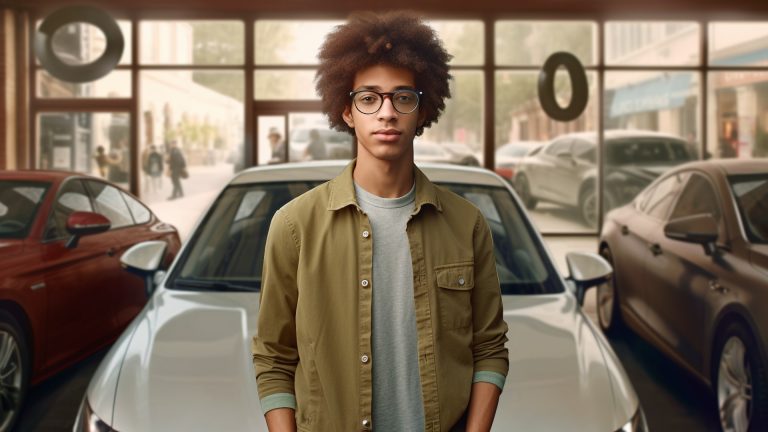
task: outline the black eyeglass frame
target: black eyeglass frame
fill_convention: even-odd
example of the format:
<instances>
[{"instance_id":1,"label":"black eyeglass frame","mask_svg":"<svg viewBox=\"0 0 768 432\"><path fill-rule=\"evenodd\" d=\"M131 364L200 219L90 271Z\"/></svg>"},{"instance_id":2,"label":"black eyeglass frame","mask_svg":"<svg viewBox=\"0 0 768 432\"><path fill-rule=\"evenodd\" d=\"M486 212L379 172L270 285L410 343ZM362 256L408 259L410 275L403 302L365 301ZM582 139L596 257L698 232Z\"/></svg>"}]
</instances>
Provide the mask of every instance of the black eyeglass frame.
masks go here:
<instances>
[{"instance_id":1,"label":"black eyeglass frame","mask_svg":"<svg viewBox=\"0 0 768 432\"><path fill-rule=\"evenodd\" d=\"M365 115L371 115L377 113L383 105L386 96L389 96L391 102L394 109L401 114L409 114L417 110L420 104L423 93L424 92L412 89L400 89L393 92L379 92L367 89L350 91L349 95L356 109L361 113ZM370 113L366 113L357 106L354 96L360 93L372 93L377 94L380 98L380 104L378 108ZM396 106L393 99L394 95L403 92L415 94L417 100L416 104L412 110L407 112L400 111Z\"/></svg>"}]
</instances>

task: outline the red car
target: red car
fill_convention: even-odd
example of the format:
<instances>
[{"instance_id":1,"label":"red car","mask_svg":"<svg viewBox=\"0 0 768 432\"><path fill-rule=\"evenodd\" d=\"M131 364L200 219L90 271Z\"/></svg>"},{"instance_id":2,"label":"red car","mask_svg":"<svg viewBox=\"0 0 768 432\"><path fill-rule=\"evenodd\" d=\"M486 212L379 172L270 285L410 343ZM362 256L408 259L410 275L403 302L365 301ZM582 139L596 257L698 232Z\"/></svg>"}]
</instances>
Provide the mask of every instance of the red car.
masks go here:
<instances>
[{"instance_id":1,"label":"red car","mask_svg":"<svg viewBox=\"0 0 768 432\"><path fill-rule=\"evenodd\" d=\"M0 171L0 318L0 430L9 430L17 417L28 386L39 382L112 343L143 307L148 298L143 280L122 270L119 256L132 245L149 240L161 240L167 243L164 266L170 264L180 248L180 239L174 227L161 221L145 206L130 194L103 180L74 173L46 171Z\"/></svg>"}]
</instances>

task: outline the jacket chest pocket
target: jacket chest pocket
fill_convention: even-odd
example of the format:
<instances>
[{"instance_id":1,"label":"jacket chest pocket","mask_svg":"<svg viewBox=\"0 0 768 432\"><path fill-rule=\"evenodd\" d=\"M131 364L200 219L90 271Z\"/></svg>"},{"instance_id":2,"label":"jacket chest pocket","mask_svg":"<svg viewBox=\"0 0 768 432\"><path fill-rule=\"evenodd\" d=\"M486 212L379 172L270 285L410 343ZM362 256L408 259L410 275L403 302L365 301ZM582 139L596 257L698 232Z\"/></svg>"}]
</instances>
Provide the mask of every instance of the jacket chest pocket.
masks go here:
<instances>
[{"instance_id":1,"label":"jacket chest pocket","mask_svg":"<svg viewBox=\"0 0 768 432\"><path fill-rule=\"evenodd\" d=\"M436 279L438 304L442 327L446 329L455 329L469 327L472 323L471 293L474 286L474 270L472 262L459 264L443 265L435 267L435 275Z\"/></svg>"}]
</instances>

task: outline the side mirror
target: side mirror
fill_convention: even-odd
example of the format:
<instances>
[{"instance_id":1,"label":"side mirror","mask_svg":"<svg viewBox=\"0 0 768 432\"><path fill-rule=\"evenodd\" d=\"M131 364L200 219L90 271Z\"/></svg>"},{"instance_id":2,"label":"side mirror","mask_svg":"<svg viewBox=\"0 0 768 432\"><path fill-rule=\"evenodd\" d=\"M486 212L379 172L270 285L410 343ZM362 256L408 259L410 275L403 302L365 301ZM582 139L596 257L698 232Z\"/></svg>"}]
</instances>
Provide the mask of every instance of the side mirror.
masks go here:
<instances>
[{"instance_id":1,"label":"side mirror","mask_svg":"<svg viewBox=\"0 0 768 432\"><path fill-rule=\"evenodd\" d=\"M110 221L104 216L100 214L91 212L83 212L77 211L70 214L66 223L66 229L72 236L67 240L66 247L71 249L77 247L80 237L90 235L101 233L109 230L111 226Z\"/></svg>"},{"instance_id":2,"label":"side mirror","mask_svg":"<svg viewBox=\"0 0 768 432\"><path fill-rule=\"evenodd\" d=\"M153 292L156 285L156 275L160 269L161 264L167 248L167 243L163 241L147 241L135 245L124 252L120 260L124 269L144 279L146 292L148 296Z\"/></svg>"},{"instance_id":3,"label":"side mirror","mask_svg":"<svg viewBox=\"0 0 768 432\"><path fill-rule=\"evenodd\" d=\"M719 231L717 223L712 214L706 213L678 218L669 221L664 227L664 233L666 237L675 240L700 244L703 246L704 250L707 255L711 255L716 251L715 244L719 235Z\"/></svg>"},{"instance_id":4,"label":"side mirror","mask_svg":"<svg viewBox=\"0 0 768 432\"><path fill-rule=\"evenodd\" d=\"M613 272L611 265L601 256L593 253L571 252L566 255L566 260L570 274L569 278L574 281L576 288L576 295L579 306L583 305L585 293L588 288L607 282Z\"/></svg>"}]
</instances>

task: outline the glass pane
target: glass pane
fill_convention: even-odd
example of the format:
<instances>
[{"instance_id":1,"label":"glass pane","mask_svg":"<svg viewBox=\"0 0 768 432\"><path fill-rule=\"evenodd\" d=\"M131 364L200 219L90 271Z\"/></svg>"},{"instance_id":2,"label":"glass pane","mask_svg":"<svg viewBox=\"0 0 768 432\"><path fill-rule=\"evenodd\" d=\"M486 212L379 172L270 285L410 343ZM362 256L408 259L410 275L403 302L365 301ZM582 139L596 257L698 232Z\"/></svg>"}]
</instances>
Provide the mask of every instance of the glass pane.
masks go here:
<instances>
[{"instance_id":1,"label":"glass pane","mask_svg":"<svg viewBox=\"0 0 768 432\"><path fill-rule=\"evenodd\" d=\"M260 65L303 65L318 64L317 54L328 33L336 26L344 23L344 21L308 20L257 20L255 24L255 64Z\"/></svg>"},{"instance_id":2,"label":"glass pane","mask_svg":"<svg viewBox=\"0 0 768 432\"><path fill-rule=\"evenodd\" d=\"M257 120L258 138L257 136L258 150L258 160L260 165L279 163L284 163L287 159L286 150L285 116L281 115L276 115L272 116L258 116Z\"/></svg>"},{"instance_id":3,"label":"glass pane","mask_svg":"<svg viewBox=\"0 0 768 432\"><path fill-rule=\"evenodd\" d=\"M481 166L484 160L482 151L484 139L483 129L484 107L484 80L483 73L479 71L452 71L453 78L450 83L452 97L446 101L446 108L437 123L433 123L430 128L425 129L424 134L415 140L415 160L420 161L444 162L474 166Z\"/></svg>"},{"instance_id":4,"label":"glass pane","mask_svg":"<svg viewBox=\"0 0 768 432\"><path fill-rule=\"evenodd\" d=\"M707 119L708 135L707 156L718 158L743 158L768 157L768 71L743 71L741 72L714 72L709 74L709 101Z\"/></svg>"},{"instance_id":5,"label":"glass pane","mask_svg":"<svg viewBox=\"0 0 768 432\"><path fill-rule=\"evenodd\" d=\"M94 200L95 211L107 217L111 224L111 229L115 229L134 224L130 211L119 190L103 183L94 181L87 181L88 187Z\"/></svg>"},{"instance_id":6,"label":"glass pane","mask_svg":"<svg viewBox=\"0 0 768 432\"><path fill-rule=\"evenodd\" d=\"M548 117L543 111L538 100L537 86L538 72L497 72L495 93L496 113L496 171L511 181L526 205L535 224L544 232L593 232L596 226L595 217L597 207L595 191L596 180L596 136L598 107L597 98L597 77L595 73L587 73L590 88L589 101L584 112L577 120L570 122L557 122ZM566 72L556 74L555 84L559 101L562 107L570 102L570 81Z\"/></svg>"},{"instance_id":7,"label":"glass pane","mask_svg":"<svg viewBox=\"0 0 768 432\"><path fill-rule=\"evenodd\" d=\"M596 52L597 28L596 23L589 21L497 21L495 28L495 53L497 65L534 66L541 66L553 52L564 51L572 53L586 66L596 64L597 57Z\"/></svg>"},{"instance_id":8,"label":"glass pane","mask_svg":"<svg viewBox=\"0 0 768 432\"><path fill-rule=\"evenodd\" d=\"M0 239L13 238L25 238L34 221L41 203L51 183L39 182L1 180L0 185Z\"/></svg>"},{"instance_id":9,"label":"glass pane","mask_svg":"<svg viewBox=\"0 0 768 432\"><path fill-rule=\"evenodd\" d=\"M139 224L143 224L149 222L151 215L150 211L142 204L137 200L128 194L123 191L123 197L128 206L130 210L135 223Z\"/></svg>"},{"instance_id":10,"label":"glass pane","mask_svg":"<svg viewBox=\"0 0 768 432\"><path fill-rule=\"evenodd\" d=\"M113 71L106 76L100 79L86 83L73 83L59 80L53 77L44 70L37 71L37 96L41 98L131 98L131 75L130 71L124 70L117 70Z\"/></svg>"},{"instance_id":11,"label":"glass pane","mask_svg":"<svg viewBox=\"0 0 768 432\"><path fill-rule=\"evenodd\" d=\"M127 189L130 177L131 156L129 151L130 133L130 116L126 113L116 113L63 112L59 113L40 113L37 117L38 156L37 169L48 169L75 171L102 177Z\"/></svg>"},{"instance_id":12,"label":"glass pane","mask_svg":"<svg viewBox=\"0 0 768 432\"><path fill-rule=\"evenodd\" d=\"M674 73L649 71L645 72L606 72L604 152L603 156L605 180L604 210L608 210L626 204L657 177L676 165L698 159L701 152L700 131L699 73L679 72Z\"/></svg>"},{"instance_id":13,"label":"glass pane","mask_svg":"<svg viewBox=\"0 0 768 432\"><path fill-rule=\"evenodd\" d=\"M315 90L314 80L315 78L315 71L303 70L257 70L255 73L255 87L254 94L255 100L318 100L320 99Z\"/></svg>"},{"instance_id":14,"label":"glass pane","mask_svg":"<svg viewBox=\"0 0 768 432\"><path fill-rule=\"evenodd\" d=\"M768 22L723 22L719 23L711 23L709 29L709 60L711 65L720 66L768 66Z\"/></svg>"},{"instance_id":15,"label":"glass pane","mask_svg":"<svg viewBox=\"0 0 768 432\"><path fill-rule=\"evenodd\" d=\"M67 25L59 29L54 35L52 42L53 51L65 64L80 65L90 63L98 59L106 49L106 39L104 33L96 27L88 23L81 22ZM121 30L124 41L124 49L119 64L126 65L131 63L132 53L131 23L127 20L118 20L117 23ZM40 19L37 23L38 28L42 21Z\"/></svg>"},{"instance_id":16,"label":"glass pane","mask_svg":"<svg viewBox=\"0 0 768 432\"><path fill-rule=\"evenodd\" d=\"M698 23L692 22L607 22L606 27L606 63L614 65L640 65L649 66L696 65L700 63L700 27Z\"/></svg>"},{"instance_id":17,"label":"glass pane","mask_svg":"<svg viewBox=\"0 0 768 432\"><path fill-rule=\"evenodd\" d=\"M141 21L140 26L140 63L145 64L182 65L240 65L244 63L244 23L240 21L208 21L194 20L192 21Z\"/></svg>"},{"instance_id":18,"label":"glass pane","mask_svg":"<svg viewBox=\"0 0 768 432\"><path fill-rule=\"evenodd\" d=\"M288 119L289 123L288 141L289 145L291 162L310 160L337 159L351 159L353 155L353 148L355 140L350 133L331 130L326 116L320 113L289 113Z\"/></svg>"},{"instance_id":19,"label":"glass pane","mask_svg":"<svg viewBox=\"0 0 768 432\"><path fill-rule=\"evenodd\" d=\"M478 20L474 21L462 20L432 20L427 23L435 30L442 41L445 48L453 57L450 63L452 65L482 65L484 62L484 23Z\"/></svg>"},{"instance_id":20,"label":"glass pane","mask_svg":"<svg viewBox=\"0 0 768 432\"><path fill-rule=\"evenodd\" d=\"M43 238L49 240L61 238L71 237L66 228L68 218L72 213L77 211L92 212L93 210L89 196L83 184L80 180L74 180L66 183L61 189L54 205L54 209L49 214Z\"/></svg>"},{"instance_id":21,"label":"glass pane","mask_svg":"<svg viewBox=\"0 0 768 432\"><path fill-rule=\"evenodd\" d=\"M677 201L669 219L673 219L704 214L710 214L719 222L721 217L720 208L716 194L713 189L711 183L704 176L693 173L684 188L682 193Z\"/></svg>"},{"instance_id":22,"label":"glass pane","mask_svg":"<svg viewBox=\"0 0 768 432\"><path fill-rule=\"evenodd\" d=\"M230 71L144 71L141 76L140 105L142 116L139 122L141 135L139 147L142 161L149 160L150 155L157 151L162 157L162 169L152 169L151 164L142 164L141 182L142 200L156 210L151 204L169 199L213 196L230 178L234 171L235 154L243 155L244 137L243 104L244 90L244 76L242 72ZM173 213L168 220L160 215L163 220L174 224ZM184 171L189 177L184 179Z\"/></svg>"}]
</instances>

